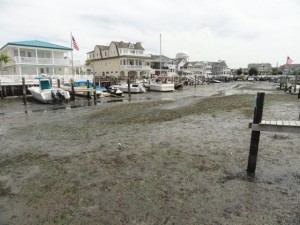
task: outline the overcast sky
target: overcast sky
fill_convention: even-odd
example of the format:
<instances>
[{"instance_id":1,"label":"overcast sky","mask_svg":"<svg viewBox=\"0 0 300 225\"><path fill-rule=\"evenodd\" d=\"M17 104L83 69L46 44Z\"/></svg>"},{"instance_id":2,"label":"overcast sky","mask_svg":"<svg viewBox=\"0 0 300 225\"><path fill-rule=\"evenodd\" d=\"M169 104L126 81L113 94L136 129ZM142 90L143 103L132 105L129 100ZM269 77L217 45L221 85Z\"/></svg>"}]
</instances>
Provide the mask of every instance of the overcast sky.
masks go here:
<instances>
[{"instance_id":1,"label":"overcast sky","mask_svg":"<svg viewBox=\"0 0 300 225\"><path fill-rule=\"evenodd\" d=\"M247 67L247 63L270 63L274 66L284 64L288 55L292 58L295 63L300 63L300 1L296 0L175 0L58 0L0 0L0 47L8 42L34 40L38 40L70 47L70 32L72 32L80 49L77 53L74 49L74 59L79 59L84 63L87 52L92 51L96 44L104 45L114 41L135 42L140 41L148 54L159 54L159 37L162 33L162 54L174 59L177 53L183 51L188 53L191 61L210 61L225 60L230 68Z\"/></svg>"}]
</instances>

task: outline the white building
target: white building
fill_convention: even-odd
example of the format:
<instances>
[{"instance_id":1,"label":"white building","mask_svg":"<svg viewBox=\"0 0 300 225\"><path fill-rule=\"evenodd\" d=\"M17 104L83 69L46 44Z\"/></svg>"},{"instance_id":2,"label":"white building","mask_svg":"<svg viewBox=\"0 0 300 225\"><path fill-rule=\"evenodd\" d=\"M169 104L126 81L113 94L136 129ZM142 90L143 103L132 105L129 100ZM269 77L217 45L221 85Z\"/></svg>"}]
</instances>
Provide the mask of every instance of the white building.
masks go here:
<instances>
[{"instance_id":1,"label":"white building","mask_svg":"<svg viewBox=\"0 0 300 225\"><path fill-rule=\"evenodd\" d=\"M33 41L9 42L0 49L0 53L10 56L10 60L7 64L2 62L1 68L2 70L2 74L11 75L34 75L45 74L52 75L56 74L63 75L72 74L71 68L72 68L72 62L67 55L72 51L72 48L62 46L45 42L35 40ZM74 61L73 66L79 66L79 61Z\"/></svg>"}]
</instances>

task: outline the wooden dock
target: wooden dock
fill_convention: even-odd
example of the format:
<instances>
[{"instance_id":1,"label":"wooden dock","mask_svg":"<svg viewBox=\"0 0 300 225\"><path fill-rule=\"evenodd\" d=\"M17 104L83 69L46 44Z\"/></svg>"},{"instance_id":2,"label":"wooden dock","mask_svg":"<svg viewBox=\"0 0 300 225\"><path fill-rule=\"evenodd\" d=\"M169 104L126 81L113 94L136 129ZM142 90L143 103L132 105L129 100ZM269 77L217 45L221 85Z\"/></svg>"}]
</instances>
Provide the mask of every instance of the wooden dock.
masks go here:
<instances>
[{"instance_id":1,"label":"wooden dock","mask_svg":"<svg viewBox=\"0 0 300 225\"><path fill-rule=\"evenodd\" d=\"M262 120L259 124L252 124L252 130L255 131L277 132L292 133L300 133L300 121L284 121L280 120L276 121L266 121Z\"/></svg>"},{"instance_id":2,"label":"wooden dock","mask_svg":"<svg viewBox=\"0 0 300 225\"><path fill-rule=\"evenodd\" d=\"M257 157L258 150L260 138L260 132L262 131L273 132L280 132L293 133L300 134L300 121L286 121L282 120L274 121L270 121L262 120L265 93L261 92L258 92L256 97L256 101L254 111L253 123L251 124L250 128L252 128L251 136L249 153L248 160L247 172L250 174L254 174L256 169Z\"/></svg>"}]
</instances>

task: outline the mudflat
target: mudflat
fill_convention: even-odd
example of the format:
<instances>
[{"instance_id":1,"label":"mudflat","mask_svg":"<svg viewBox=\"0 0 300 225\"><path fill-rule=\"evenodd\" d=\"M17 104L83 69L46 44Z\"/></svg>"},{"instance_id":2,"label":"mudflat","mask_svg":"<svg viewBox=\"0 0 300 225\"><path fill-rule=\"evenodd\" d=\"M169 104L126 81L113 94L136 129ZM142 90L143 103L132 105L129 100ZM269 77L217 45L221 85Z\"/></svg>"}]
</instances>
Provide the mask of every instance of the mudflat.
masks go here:
<instances>
[{"instance_id":1,"label":"mudflat","mask_svg":"<svg viewBox=\"0 0 300 225\"><path fill-rule=\"evenodd\" d=\"M256 92L266 92L263 120L299 120L299 101L296 96L275 89L275 84L266 82L248 83L238 83L205 85L195 87L184 87L184 91L171 94L151 94L147 101L141 97L133 96L136 100L98 106L85 107L69 110L58 110L13 114L6 113L0 114L0 224L178 224L225 224L250 225L257 224L287 225L300 224L300 175L299 171L300 139L299 134L275 133L261 132L256 174L250 177L246 172L251 132L248 126L253 117L253 103Z\"/></svg>"}]
</instances>

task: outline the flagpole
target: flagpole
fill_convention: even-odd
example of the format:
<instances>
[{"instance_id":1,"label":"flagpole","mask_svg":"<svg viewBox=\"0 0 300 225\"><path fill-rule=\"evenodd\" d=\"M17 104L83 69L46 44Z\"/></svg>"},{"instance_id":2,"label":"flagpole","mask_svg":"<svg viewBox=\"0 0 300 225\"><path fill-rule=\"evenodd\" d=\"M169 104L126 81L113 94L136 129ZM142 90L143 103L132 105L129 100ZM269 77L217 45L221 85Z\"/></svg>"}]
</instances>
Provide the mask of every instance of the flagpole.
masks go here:
<instances>
[{"instance_id":1,"label":"flagpole","mask_svg":"<svg viewBox=\"0 0 300 225\"><path fill-rule=\"evenodd\" d=\"M72 68L72 72L73 80L74 82L74 76L73 63L73 52L72 39L72 33L70 33L71 37L70 40L71 38L71 49L72 49L71 54L71 58Z\"/></svg>"}]
</instances>

